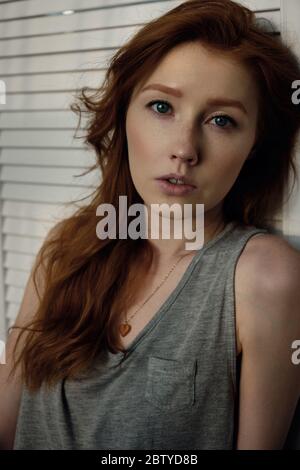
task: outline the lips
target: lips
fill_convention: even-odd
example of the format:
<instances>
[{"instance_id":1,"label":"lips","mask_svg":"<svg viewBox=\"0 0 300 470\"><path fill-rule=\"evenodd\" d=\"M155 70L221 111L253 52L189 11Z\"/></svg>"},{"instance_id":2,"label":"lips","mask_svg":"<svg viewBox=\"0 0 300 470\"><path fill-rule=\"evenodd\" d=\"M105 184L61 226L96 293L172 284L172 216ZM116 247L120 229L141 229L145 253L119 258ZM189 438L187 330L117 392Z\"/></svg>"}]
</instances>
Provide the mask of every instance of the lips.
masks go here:
<instances>
[{"instance_id":1,"label":"lips","mask_svg":"<svg viewBox=\"0 0 300 470\"><path fill-rule=\"evenodd\" d=\"M155 180L157 180L158 188L165 194L173 196L181 196L189 194L196 190L195 186L184 184L173 184L164 179L159 178Z\"/></svg>"},{"instance_id":2,"label":"lips","mask_svg":"<svg viewBox=\"0 0 300 470\"><path fill-rule=\"evenodd\" d=\"M183 182L184 184L185 185L190 186L194 188L196 188L196 185L187 177L186 176L174 173L170 173L170 174L163 175L157 178L156 179L165 181L170 179L174 178Z\"/></svg>"}]
</instances>

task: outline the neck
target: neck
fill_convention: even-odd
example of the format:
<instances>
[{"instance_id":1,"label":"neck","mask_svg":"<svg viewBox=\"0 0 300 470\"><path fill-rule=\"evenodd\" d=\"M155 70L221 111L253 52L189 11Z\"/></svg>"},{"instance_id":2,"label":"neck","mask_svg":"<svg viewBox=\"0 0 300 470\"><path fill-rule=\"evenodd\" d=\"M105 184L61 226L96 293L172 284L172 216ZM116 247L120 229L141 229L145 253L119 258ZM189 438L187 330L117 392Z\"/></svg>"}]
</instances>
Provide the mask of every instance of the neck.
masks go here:
<instances>
[{"instance_id":1,"label":"neck","mask_svg":"<svg viewBox=\"0 0 300 470\"><path fill-rule=\"evenodd\" d=\"M148 228L148 243L150 243L154 251L154 259L157 265L169 265L185 254L188 259L190 254L192 258L199 250L199 248L191 249L186 249L186 243L190 243L194 241L190 238L183 237L179 239L174 237L174 230L170 230L170 238L167 239L162 237L161 230L158 238L151 238L151 221L149 221ZM221 214L209 214L209 216L204 215L205 222L203 225L203 246L215 237L224 229L225 225ZM193 224L193 231L195 231L195 224ZM173 223L169 224L174 228ZM160 227L162 225L160 221Z\"/></svg>"}]
</instances>

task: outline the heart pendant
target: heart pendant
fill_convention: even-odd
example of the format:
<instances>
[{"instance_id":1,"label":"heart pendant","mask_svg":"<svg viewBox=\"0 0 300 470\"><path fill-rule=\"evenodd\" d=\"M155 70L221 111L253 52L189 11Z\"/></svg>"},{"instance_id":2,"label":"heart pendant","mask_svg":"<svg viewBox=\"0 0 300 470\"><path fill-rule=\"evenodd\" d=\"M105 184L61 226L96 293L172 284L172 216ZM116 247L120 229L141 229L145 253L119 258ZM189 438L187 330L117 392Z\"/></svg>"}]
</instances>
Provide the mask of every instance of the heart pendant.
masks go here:
<instances>
[{"instance_id":1,"label":"heart pendant","mask_svg":"<svg viewBox=\"0 0 300 470\"><path fill-rule=\"evenodd\" d=\"M119 326L119 330L122 336L123 337L127 335L130 331L131 330L131 326L128 324L124 324L124 323Z\"/></svg>"}]
</instances>

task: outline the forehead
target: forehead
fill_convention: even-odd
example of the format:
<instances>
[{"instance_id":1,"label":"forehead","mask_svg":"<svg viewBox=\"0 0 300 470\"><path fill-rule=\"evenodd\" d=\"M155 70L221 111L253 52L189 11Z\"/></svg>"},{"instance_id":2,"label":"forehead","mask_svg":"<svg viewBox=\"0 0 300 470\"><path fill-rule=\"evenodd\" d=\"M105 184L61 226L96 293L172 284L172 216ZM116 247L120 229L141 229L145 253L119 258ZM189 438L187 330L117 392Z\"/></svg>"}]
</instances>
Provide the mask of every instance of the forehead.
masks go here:
<instances>
[{"instance_id":1,"label":"forehead","mask_svg":"<svg viewBox=\"0 0 300 470\"><path fill-rule=\"evenodd\" d=\"M143 86L154 82L158 82L181 89L186 97L193 99L199 94L199 97L206 95L212 96L221 94L229 98L242 100L250 106L257 101L257 85L251 71L243 64L230 55L223 52L211 50L207 48L198 42L180 44L172 49L160 62L149 77L143 82ZM137 94L141 88L139 85Z\"/></svg>"}]
</instances>

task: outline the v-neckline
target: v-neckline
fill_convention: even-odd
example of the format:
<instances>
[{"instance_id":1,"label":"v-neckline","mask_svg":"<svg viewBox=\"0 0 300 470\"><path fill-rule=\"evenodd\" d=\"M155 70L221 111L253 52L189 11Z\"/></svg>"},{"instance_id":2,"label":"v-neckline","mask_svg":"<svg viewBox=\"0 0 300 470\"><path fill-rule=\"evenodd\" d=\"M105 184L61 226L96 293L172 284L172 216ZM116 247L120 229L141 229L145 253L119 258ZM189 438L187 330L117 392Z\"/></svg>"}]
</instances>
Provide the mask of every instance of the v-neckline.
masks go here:
<instances>
[{"instance_id":1,"label":"v-neckline","mask_svg":"<svg viewBox=\"0 0 300 470\"><path fill-rule=\"evenodd\" d=\"M171 305L175 300L177 296L181 291L188 280L196 264L207 250L209 248L222 238L228 232L232 229L235 224L234 222L229 222L217 236L210 240L201 248L199 250L188 265L178 283L157 311L145 326L141 330L132 341L126 349L125 352L121 351L114 353L107 351L108 356L112 362L117 361L126 355L127 357L132 352L141 341L152 329L160 320Z\"/></svg>"}]
</instances>

